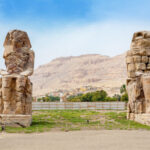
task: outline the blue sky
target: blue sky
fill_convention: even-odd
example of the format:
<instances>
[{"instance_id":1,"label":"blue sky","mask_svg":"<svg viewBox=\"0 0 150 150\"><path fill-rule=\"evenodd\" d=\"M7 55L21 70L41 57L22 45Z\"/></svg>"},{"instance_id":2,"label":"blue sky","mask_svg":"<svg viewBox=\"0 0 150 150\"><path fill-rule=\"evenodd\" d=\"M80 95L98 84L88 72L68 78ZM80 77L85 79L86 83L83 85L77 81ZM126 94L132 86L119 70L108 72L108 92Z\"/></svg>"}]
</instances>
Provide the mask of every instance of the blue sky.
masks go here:
<instances>
[{"instance_id":1,"label":"blue sky","mask_svg":"<svg viewBox=\"0 0 150 150\"><path fill-rule=\"evenodd\" d=\"M0 15L1 17L6 23L10 22L25 23L25 25L33 25L37 27L41 26L41 22L38 21L42 21L43 26L42 28L59 25L57 26L59 26L67 24L70 22L87 23L97 21L101 21L109 19L128 19L132 20L132 19L136 20L140 19L141 20L148 20L150 11L149 9L150 1L148 0L6 0L0 0L0 10L1 14Z\"/></svg>"},{"instance_id":2,"label":"blue sky","mask_svg":"<svg viewBox=\"0 0 150 150\"><path fill-rule=\"evenodd\" d=\"M36 67L40 65L48 62L57 57L65 56L69 56L71 55L75 56L90 53L88 54L94 53L112 56L123 53L129 49L132 35L135 31L142 30L150 30L150 0L6 0L0 0L0 57L2 57L3 51L2 45L5 38L6 33L10 30L15 29L19 29L27 31L31 40L33 48L36 54ZM4 61L0 58L0 66L4 67L3 66Z\"/></svg>"}]
</instances>

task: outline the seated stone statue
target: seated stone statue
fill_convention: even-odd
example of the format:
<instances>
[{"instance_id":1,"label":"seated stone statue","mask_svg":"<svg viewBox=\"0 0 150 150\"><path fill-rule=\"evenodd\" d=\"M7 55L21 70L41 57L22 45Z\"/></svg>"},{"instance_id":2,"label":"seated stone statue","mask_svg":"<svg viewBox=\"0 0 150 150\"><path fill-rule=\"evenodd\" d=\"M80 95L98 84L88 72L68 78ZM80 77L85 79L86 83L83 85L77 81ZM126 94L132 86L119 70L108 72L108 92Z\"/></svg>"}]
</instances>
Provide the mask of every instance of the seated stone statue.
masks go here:
<instances>
[{"instance_id":1,"label":"seated stone statue","mask_svg":"<svg viewBox=\"0 0 150 150\"><path fill-rule=\"evenodd\" d=\"M129 98L128 107L128 115L127 117L132 120L139 121L137 122L144 123L150 125L150 32L148 31L142 31L134 33L133 38L131 43L131 47L129 51L127 53L126 57L127 71L128 75L127 84L127 89Z\"/></svg>"},{"instance_id":2,"label":"seated stone statue","mask_svg":"<svg viewBox=\"0 0 150 150\"><path fill-rule=\"evenodd\" d=\"M5 60L6 70L0 70L0 74L3 78L0 78L0 114L22 114L24 115L31 114L32 104L32 84L29 79L28 76L32 75L34 67L34 53L31 49L31 44L29 39L27 33L19 30L15 30L8 32L8 33L4 42L4 54L3 56Z\"/></svg>"}]
</instances>

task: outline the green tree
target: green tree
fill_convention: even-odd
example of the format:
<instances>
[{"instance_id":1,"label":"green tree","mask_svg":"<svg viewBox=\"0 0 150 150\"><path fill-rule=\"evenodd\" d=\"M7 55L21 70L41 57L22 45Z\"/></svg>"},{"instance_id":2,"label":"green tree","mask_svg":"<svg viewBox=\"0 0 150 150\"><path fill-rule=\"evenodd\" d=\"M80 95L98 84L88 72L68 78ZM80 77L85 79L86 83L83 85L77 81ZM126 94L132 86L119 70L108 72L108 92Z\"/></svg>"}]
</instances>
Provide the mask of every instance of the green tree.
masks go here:
<instances>
[{"instance_id":1,"label":"green tree","mask_svg":"<svg viewBox=\"0 0 150 150\"><path fill-rule=\"evenodd\" d=\"M92 92L90 92L88 93L75 96L73 95L74 96L69 96L67 99L68 101L73 102L89 102L104 101L119 101L121 98L122 97L118 94L117 94L112 97L108 97L107 92L103 90L100 91Z\"/></svg>"},{"instance_id":2,"label":"green tree","mask_svg":"<svg viewBox=\"0 0 150 150\"><path fill-rule=\"evenodd\" d=\"M92 94L92 99L90 100L95 101L105 101L105 100L107 96L107 95L106 91L102 90L101 91L97 91Z\"/></svg>"},{"instance_id":3,"label":"green tree","mask_svg":"<svg viewBox=\"0 0 150 150\"><path fill-rule=\"evenodd\" d=\"M106 97L105 100L106 102L117 101L117 98L113 97Z\"/></svg>"},{"instance_id":4,"label":"green tree","mask_svg":"<svg viewBox=\"0 0 150 150\"><path fill-rule=\"evenodd\" d=\"M83 94L81 97L81 101L84 102L91 102L92 100L92 93L85 93L87 94Z\"/></svg>"},{"instance_id":5,"label":"green tree","mask_svg":"<svg viewBox=\"0 0 150 150\"><path fill-rule=\"evenodd\" d=\"M120 89L120 93L122 94L121 99L121 101L126 101L127 103L128 99L128 94L126 89L126 85L124 84L123 84Z\"/></svg>"},{"instance_id":6,"label":"green tree","mask_svg":"<svg viewBox=\"0 0 150 150\"><path fill-rule=\"evenodd\" d=\"M42 99L43 98L38 98L37 100L39 103Z\"/></svg>"},{"instance_id":7,"label":"green tree","mask_svg":"<svg viewBox=\"0 0 150 150\"><path fill-rule=\"evenodd\" d=\"M120 89L120 93L122 94L126 92L126 86L127 85L123 84Z\"/></svg>"}]
</instances>

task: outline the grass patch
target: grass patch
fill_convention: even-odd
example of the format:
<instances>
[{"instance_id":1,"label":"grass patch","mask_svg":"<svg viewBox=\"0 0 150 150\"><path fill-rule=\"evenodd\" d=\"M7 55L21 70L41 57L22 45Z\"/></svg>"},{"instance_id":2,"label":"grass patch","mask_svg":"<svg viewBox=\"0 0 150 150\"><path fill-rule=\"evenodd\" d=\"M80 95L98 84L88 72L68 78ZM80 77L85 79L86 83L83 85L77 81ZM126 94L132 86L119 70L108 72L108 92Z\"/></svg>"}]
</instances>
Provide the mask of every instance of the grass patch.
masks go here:
<instances>
[{"instance_id":1,"label":"grass patch","mask_svg":"<svg viewBox=\"0 0 150 150\"><path fill-rule=\"evenodd\" d=\"M32 121L32 125L29 127L25 128L17 127L19 128L11 127L7 127L6 126L5 131L11 133L21 133L19 132L27 133L40 132L44 132L52 130L66 131L85 130L93 129L96 130L106 129L111 130L115 129L126 130L134 130L132 129L141 130L150 130L150 126L143 125L126 119L126 113L124 112L105 112L86 110L42 110L40 111L34 111L33 114Z\"/></svg>"},{"instance_id":2,"label":"grass patch","mask_svg":"<svg viewBox=\"0 0 150 150\"><path fill-rule=\"evenodd\" d=\"M143 129L150 130L150 126L145 125L138 123L134 121L128 120L126 118L126 113L124 112L119 113L115 112L108 112L104 114L107 116L108 120L113 120L113 121L112 123L108 123L108 125L111 125L113 129L124 129L122 130L126 129L130 130L133 129L140 130L138 129Z\"/></svg>"}]
</instances>

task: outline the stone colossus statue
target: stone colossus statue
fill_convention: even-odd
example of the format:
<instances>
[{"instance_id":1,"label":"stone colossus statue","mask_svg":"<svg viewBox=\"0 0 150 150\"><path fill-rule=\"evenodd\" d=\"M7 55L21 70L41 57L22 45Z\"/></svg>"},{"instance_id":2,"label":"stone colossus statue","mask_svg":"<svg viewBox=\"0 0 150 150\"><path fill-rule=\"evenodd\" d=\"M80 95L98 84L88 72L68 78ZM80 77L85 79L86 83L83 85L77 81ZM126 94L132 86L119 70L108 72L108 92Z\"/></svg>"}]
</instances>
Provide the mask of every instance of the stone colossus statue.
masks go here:
<instances>
[{"instance_id":1,"label":"stone colossus statue","mask_svg":"<svg viewBox=\"0 0 150 150\"><path fill-rule=\"evenodd\" d=\"M31 44L28 36L26 32L18 30L14 30L9 32L8 33L4 42L4 53L3 57L5 60L6 70L1 70L0 73L2 77L1 79L0 77L0 114L2 114L2 118L5 118L5 114L14 115L17 117L17 115L21 115L25 118L25 115L29 115L27 120L28 124L26 124L23 122L21 123L27 126L31 123L32 105L32 84L29 78L27 77L33 75L34 65L34 53L31 49ZM6 120L5 124L11 124L11 122L7 121ZM3 123L4 122L0 120L0 122L2 122ZM11 118L8 119L11 120Z\"/></svg>"},{"instance_id":2,"label":"stone colossus statue","mask_svg":"<svg viewBox=\"0 0 150 150\"><path fill-rule=\"evenodd\" d=\"M126 57L127 71L128 75L127 84L127 89L129 98L128 107L128 119L138 121L138 122L150 125L150 32L148 31L142 31L134 33L133 38L131 43L131 47L129 51L127 53Z\"/></svg>"}]
</instances>

